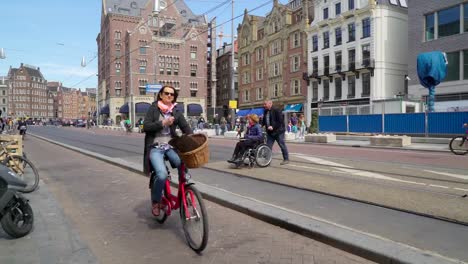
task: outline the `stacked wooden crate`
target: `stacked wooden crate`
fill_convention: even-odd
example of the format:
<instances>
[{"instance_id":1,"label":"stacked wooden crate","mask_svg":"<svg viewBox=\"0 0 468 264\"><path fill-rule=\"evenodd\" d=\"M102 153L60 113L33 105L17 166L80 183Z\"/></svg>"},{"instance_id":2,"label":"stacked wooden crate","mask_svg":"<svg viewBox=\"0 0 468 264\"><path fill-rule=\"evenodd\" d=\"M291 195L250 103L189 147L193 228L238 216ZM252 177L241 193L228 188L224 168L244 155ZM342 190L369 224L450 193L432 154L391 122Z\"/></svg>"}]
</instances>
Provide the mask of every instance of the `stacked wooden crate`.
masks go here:
<instances>
[{"instance_id":1,"label":"stacked wooden crate","mask_svg":"<svg viewBox=\"0 0 468 264\"><path fill-rule=\"evenodd\" d=\"M14 142L14 143L7 146L6 145L6 150L12 155L17 155L22 156L23 154L23 149L22 136L20 135L8 135L0 134L0 144L4 144L10 142ZM4 159L6 155L3 150L3 148L0 148L0 160Z\"/></svg>"}]
</instances>

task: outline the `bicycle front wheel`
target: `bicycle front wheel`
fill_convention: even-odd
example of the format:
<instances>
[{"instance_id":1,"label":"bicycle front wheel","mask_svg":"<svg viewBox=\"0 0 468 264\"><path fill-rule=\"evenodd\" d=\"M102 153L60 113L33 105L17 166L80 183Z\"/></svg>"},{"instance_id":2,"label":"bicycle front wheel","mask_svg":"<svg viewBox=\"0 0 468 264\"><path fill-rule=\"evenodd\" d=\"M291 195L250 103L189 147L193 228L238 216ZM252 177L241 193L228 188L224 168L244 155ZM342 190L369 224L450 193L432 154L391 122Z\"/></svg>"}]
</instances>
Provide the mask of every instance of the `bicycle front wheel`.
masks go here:
<instances>
[{"instance_id":1,"label":"bicycle front wheel","mask_svg":"<svg viewBox=\"0 0 468 264\"><path fill-rule=\"evenodd\" d=\"M184 209L183 200L181 202L180 215L185 236L189 246L196 252L198 253L204 250L207 244L208 240L209 227L208 222L208 218L205 206L200 193L193 185L187 185L185 191L185 196L180 199L186 199L187 208Z\"/></svg>"},{"instance_id":2,"label":"bicycle front wheel","mask_svg":"<svg viewBox=\"0 0 468 264\"><path fill-rule=\"evenodd\" d=\"M29 193L33 191L38 187L39 181L39 174L32 162L25 158L21 156L11 156L7 162L7 166L11 168L20 179L24 181L28 185L23 189L19 191L26 193Z\"/></svg>"},{"instance_id":3,"label":"bicycle front wheel","mask_svg":"<svg viewBox=\"0 0 468 264\"><path fill-rule=\"evenodd\" d=\"M449 146L451 151L456 155L464 155L468 153L468 141L466 137L462 136L458 136L451 139Z\"/></svg>"}]
</instances>

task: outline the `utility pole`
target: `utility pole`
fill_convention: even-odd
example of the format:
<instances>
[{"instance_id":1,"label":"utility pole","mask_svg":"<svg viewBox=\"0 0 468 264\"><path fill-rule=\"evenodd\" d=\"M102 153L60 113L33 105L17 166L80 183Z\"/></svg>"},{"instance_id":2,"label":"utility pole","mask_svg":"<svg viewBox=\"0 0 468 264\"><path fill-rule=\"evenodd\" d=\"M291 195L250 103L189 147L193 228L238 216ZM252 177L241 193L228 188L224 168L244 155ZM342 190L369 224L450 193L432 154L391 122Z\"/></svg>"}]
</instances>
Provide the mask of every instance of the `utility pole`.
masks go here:
<instances>
[{"instance_id":1,"label":"utility pole","mask_svg":"<svg viewBox=\"0 0 468 264\"><path fill-rule=\"evenodd\" d=\"M230 96L231 100L235 100L235 83L234 79L235 75L235 55L234 34L234 0L232 0L232 7L231 28L231 92ZM237 109L231 108L231 124L234 125L235 123L235 110Z\"/></svg>"}]
</instances>

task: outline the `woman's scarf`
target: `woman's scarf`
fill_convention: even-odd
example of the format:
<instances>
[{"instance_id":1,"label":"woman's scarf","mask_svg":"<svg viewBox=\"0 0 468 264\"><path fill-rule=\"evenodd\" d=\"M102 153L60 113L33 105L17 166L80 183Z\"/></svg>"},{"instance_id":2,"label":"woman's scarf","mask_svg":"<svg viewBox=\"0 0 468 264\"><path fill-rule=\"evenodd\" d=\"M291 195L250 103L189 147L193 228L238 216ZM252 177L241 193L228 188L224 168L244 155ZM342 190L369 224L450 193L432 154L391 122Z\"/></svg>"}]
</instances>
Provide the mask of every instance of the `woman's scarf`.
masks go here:
<instances>
[{"instance_id":1,"label":"woman's scarf","mask_svg":"<svg viewBox=\"0 0 468 264\"><path fill-rule=\"evenodd\" d=\"M163 114L167 114L172 112L173 108L178 104L176 103L168 105L164 104L160 99L158 102L158 106L160 110L161 110Z\"/></svg>"}]
</instances>

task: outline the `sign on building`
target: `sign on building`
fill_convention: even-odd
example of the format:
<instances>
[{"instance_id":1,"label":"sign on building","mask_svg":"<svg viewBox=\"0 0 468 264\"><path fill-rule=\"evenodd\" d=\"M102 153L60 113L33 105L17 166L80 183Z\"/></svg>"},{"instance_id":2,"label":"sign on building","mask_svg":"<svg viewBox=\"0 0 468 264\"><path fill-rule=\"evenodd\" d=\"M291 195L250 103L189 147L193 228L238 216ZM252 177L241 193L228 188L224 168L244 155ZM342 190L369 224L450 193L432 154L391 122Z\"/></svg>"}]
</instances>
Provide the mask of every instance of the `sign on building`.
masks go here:
<instances>
[{"instance_id":1,"label":"sign on building","mask_svg":"<svg viewBox=\"0 0 468 264\"><path fill-rule=\"evenodd\" d=\"M147 84L146 87L146 93L158 93L162 87L162 85L160 84Z\"/></svg>"}]
</instances>

